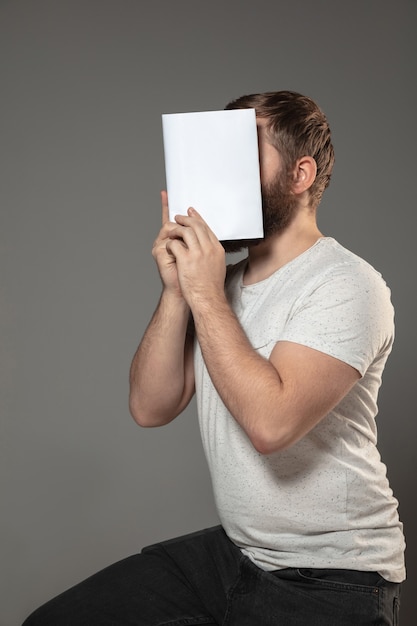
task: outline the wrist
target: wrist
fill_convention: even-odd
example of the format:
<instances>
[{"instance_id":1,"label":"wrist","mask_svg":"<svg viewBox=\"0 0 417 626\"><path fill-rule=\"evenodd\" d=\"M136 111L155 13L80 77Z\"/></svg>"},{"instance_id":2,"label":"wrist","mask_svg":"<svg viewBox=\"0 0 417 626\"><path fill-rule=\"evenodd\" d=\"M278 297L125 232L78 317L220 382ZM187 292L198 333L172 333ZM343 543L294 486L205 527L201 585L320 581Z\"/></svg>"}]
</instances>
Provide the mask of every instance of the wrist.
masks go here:
<instances>
[{"instance_id":1,"label":"wrist","mask_svg":"<svg viewBox=\"0 0 417 626\"><path fill-rule=\"evenodd\" d=\"M161 303L171 308L182 309L188 313L190 308L180 291L176 289L172 289L164 287L161 294Z\"/></svg>"},{"instance_id":2,"label":"wrist","mask_svg":"<svg viewBox=\"0 0 417 626\"><path fill-rule=\"evenodd\" d=\"M225 294L223 290L220 292L207 292L200 294L195 294L191 301L190 299L189 305L194 317L209 315L214 312L218 313L226 309L230 309L230 307Z\"/></svg>"}]
</instances>

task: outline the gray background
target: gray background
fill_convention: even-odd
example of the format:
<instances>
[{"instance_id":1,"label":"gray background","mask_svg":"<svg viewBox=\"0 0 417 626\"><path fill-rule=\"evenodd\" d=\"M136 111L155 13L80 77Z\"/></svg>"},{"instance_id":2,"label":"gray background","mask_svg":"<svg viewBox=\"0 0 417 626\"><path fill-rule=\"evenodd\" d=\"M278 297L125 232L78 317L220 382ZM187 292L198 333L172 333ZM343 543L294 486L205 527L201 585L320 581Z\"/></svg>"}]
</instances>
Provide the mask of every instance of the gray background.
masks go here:
<instances>
[{"instance_id":1,"label":"gray background","mask_svg":"<svg viewBox=\"0 0 417 626\"><path fill-rule=\"evenodd\" d=\"M217 520L197 429L194 404L173 424L161 430L141 430L128 414L128 371L132 355L156 304L161 285L149 251L160 224L159 190L165 186L160 114L170 112L221 109L229 99L255 91L293 89L314 97L326 112L333 130L337 160L333 180L320 210L320 227L377 267L390 284L397 313L397 337L380 396L380 446L400 508L407 535L409 581L404 587L402 625L413 626L412 604L417 572L415 422L415 291L416 287L415 218L416 4L414 0L315 0L238 2L98 0L4 0L0 2L0 115L1 409L1 550L0 625L15 626L38 604L102 567L138 550L147 543L215 524Z\"/></svg>"}]
</instances>

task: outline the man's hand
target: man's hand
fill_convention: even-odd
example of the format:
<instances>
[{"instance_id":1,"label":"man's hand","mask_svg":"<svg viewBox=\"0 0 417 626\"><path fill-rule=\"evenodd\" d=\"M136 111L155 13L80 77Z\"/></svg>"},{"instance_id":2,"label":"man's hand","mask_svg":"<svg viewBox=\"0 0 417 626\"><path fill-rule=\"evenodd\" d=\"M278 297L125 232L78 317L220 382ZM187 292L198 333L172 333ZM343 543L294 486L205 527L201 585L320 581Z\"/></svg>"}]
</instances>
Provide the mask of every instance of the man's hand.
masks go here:
<instances>
[{"instance_id":1,"label":"man's hand","mask_svg":"<svg viewBox=\"0 0 417 626\"><path fill-rule=\"evenodd\" d=\"M181 296L181 291L179 283L175 256L167 250L167 245L171 240L171 233L178 225L174 222L170 222L169 218L168 199L166 190L161 192L162 216L162 227L152 247L152 254L157 264L163 285L166 291L170 291L174 294Z\"/></svg>"},{"instance_id":2,"label":"man's hand","mask_svg":"<svg viewBox=\"0 0 417 626\"><path fill-rule=\"evenodd\" d=\"M224 283L226 270L224 249L213 232L195 209L189 208L187 216L179 215L175 216L176 226L169 226L168 240L165 244L166 250L176 264L177 276L181 293L191 308L203 302L210 303L216 296L224 294Z\"/></svg>"}]
</instances>

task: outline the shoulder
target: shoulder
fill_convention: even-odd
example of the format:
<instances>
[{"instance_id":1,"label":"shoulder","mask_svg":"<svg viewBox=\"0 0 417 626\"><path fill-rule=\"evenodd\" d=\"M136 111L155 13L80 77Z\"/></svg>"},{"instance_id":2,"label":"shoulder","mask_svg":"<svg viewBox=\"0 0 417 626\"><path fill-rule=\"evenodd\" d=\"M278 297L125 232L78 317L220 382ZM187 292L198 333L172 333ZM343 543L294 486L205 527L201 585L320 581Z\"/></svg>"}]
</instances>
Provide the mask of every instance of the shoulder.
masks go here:
<instances>
[{"instance_id":1,"label":"shoulder","mask_svg":"<svg viewBox=\"0 0 417 626\"><path fill-rule=\"evenodd\" d=\"M309 269L311 282L314 286L327 285L336 290L336 294L340 290L347 295L365 300L375 297L390 301L391 291L380 272L364 259L341 245L334 238L324 238L317 247L316 254L311 256Z\"/></svg>"}]
</instances>

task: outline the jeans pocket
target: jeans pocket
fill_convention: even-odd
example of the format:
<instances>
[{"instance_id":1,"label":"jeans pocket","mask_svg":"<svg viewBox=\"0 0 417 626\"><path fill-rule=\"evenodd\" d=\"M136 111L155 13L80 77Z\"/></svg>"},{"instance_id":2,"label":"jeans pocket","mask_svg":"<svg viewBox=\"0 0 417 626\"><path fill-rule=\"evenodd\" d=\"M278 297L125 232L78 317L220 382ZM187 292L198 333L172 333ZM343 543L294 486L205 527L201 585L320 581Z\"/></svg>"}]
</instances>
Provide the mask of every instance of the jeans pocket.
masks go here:
<instances>
[{"instance_id":1,"label":"jeans pocket","mask_svg":"<svg viewBox=\"0 0 417 626\"><path fill-rule=\"evenodd\" d=\"M377 572L366 572L351 570L328 569L300 568L297 570L300 578L306 581L329 588L340 589L344 588L359 591L370 592L374 593L378 591L378 587L385 581Z\"/></svg>"}]
</instances>

